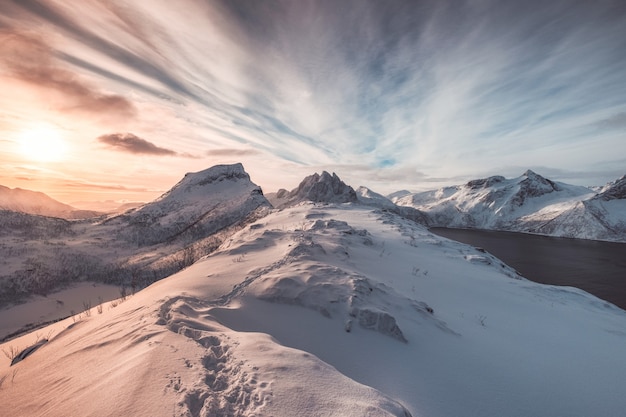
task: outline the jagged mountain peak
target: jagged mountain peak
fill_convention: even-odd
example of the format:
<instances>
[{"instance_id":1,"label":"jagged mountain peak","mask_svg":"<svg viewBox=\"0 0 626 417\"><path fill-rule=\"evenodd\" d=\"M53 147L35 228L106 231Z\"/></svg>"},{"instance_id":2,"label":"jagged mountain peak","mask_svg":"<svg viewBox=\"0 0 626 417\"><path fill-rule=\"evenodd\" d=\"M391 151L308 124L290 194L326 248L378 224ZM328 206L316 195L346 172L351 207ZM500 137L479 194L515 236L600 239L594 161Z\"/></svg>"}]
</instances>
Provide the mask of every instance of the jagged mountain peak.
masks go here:
<instances>
[{"instance_id":1,"label":"jagged mountain peak","mask_svg":"<svg viewBox=\"0 0 626 417\"><path fill-rule=\"evenodd\" d=\"M332 175L325 171L320 175L316 173L305 178L300 184L297 189L297 194L303 196L312 201L319 202L352 202L356 201L356 193L353 188L347 185L333 172Z\"/></svg>"},{"instance_id":2,"label":"jagged mountain peak","mask_svg":"<svg viewBox=\"0 0 626 417\"><path fill-rule=\"evenodd\" d=\"M481 179L472 180L467 183L466 187L473 189L488 188L498 183L505 181L505 177L501 176L492 176L487 178Z\"/></svg>"},{"instance_id":3,"label":"jagged mountain peak","mask_svg":"<svg viewBox=\"0 0 626 417\"><path fill-rule=\"evenodd\" d=\"M561 189L556 183L540 175L529 169L522 176L519 182L520 188L518 194L523 200L527 197L537 197L555 191L560 191Z\"/></svg>"},{"instance_id":4,"label":"jagged mountain peak","mask_svg":"<svg viewBox=\"0 0 626 417\"><path fill-rule=\"evenodd\" d=\"M304 178L296 188L289 192L283 189L268 197L274 206L279 208L291 206L303 201L321 202L330 203L346 203L358 201L356 192L352 187L344 183L334 172L331 174L324 170L321 174L315 173Z\"/></svg>"},{"instance_id":5,"label":"jagged mountain peak","mask_svg":"<svg viewBox=\"0 0 626 417\"><path fill-rule=\"evenodd\" d=\"M599 203L610 200L626 201L626 176L604 187L597 196L590 188L552 181L531 170L527 170L524 174L516 178L506 179L500 175L470 181L464 185L406 195L393 201L398 205L412 207L427 215L428 225L437 226L522 231L550 234L561 236L616 240L623 240L623 211L617 205L609 211Z\"/></svg>"},{"instance_id":6,"label":"jagged mountain peak","mask_svg":"<svg viewBox=\"0 0 626 417\"><path fill-rule=\"evenodd\" d=\"M607 184L607 185L603 187L599 194L595 198L600 199L607 201L614 200L621 200L626 199L626 174L620 178Z\"/></svg>"}]
</instances>

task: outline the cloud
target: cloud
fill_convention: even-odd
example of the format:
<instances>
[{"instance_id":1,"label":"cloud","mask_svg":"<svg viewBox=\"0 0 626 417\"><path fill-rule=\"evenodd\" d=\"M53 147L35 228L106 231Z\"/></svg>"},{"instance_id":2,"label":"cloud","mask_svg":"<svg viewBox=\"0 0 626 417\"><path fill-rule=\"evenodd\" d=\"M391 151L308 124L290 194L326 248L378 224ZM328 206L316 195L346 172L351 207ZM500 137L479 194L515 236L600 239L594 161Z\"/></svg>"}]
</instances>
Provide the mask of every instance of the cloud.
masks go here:
<instances>
[{"instance_id":1,"label":"cloud","mask_svg":"<svg viewBox=\"0 0 626 417\"><path fill-rule=\"evenodd\" d=\"M225 148L223 149L215 149L206 151L206 156L232 157L247 156L258 155L262 153L258 150L252 149L229 149Z\"/></svg>"},{"instance_id":2,"label":"cloud","mask_svg":"<svg viewBox=\"0 0 626 417\"><path fill-rule=\"evenodd\" d=\"M626 112L615 114L611 116L596 123L594 125L600 128L615 129L626 129Z\"/></svg>"},{"instance_id":3,"label":"cloud","mask_svg":"<svg viewBox=\"0 0 626 417\"><path fill-rule=\"evenodd\" d=\"M319 167L351 177L351 183L374 183L382 188L413 188L447 181L459 183L500 167L552 166L569 172L578 168L593 172L595 165L626 151L620 132L626 124L622 85L626 56L622 53L626 10L618 1L573 2L569 0L509 2L493 0L389 0L301 1L191 0L143 2L117 6L112 2L91 1L78 3L26 0L0 3L0 25L13 46L0 45L0 64L11 77L64 97L58 104L67 111L110 112L118 117L111 132L149 132L154 143L138 137L114 133L99 141L113 149L136 154L195 157L173 151L184 143L185 149L200 149L197 159L247 158L250 164L264 156L256 175L271 179L277 166L288 166L299 173ZM104 87L129 92L127 97L106 93Z\"/></svg>"},{"instance_id":4,"label":"cloud","mask_svg":"<svg viewBox=\"0 0 626 417\"><path fill-rule=\"evenodd\" d=\"M123 118L132 118L136 116L137 111L133 103L126 98L120 95L104 93L74 73L60 66L55 59L53 49L39 36L15 30L1 30L0 35L0 67L11 77L36 87L42 92L48 91L58 94L60 98L57 110L64 112L86 112L99 117L103 114Z\"/></svg>"},{"instance_id":5,"label":"cloud","mask_svg":"<svg viewBox=\"0 0 626 417\"><path fill-rule=\"evenodd\" d=\"M66 181L61 183L63 187L80 189L83 190L97 190L123 191L140 192L153 192L156 190L149 189L145 187L130 187L122 185L116 184L107 184L90 182L82 181Z\"/></svg>"},{"instance_id":6,"label":"cloud","mask_svg":"<svg viewBox=\"0 0 626 417\"><path fill-rule=\"evenodd\" d=\"M127 152L133 154L143 154L159 156L178 156L179 154L175 151L157 146L154 144L131 133L112 133L99 136L96 140L116 150Z\"/></svg>"}]
</instances>

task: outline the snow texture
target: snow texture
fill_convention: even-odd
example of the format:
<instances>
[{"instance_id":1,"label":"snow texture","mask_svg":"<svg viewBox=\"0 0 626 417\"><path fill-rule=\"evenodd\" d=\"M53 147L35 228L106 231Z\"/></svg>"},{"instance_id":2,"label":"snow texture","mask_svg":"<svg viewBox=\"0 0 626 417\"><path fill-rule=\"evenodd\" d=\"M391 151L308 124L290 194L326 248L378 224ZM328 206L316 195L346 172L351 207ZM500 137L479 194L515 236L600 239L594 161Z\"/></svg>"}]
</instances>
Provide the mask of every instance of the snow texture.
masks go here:
<instances>
[{"instance_id":1,"label":"snow texture","mask_svg":"<svg viewBox=\"0 0 626 417\"><path fill-rule=\"evenodd\" d=\"M272 212L231 235L217 250L187 268L103 309L59 322L1 345L5 352L20 352L45 338L49 340L12 367L9 358L0 357L0 408L3 416L126 415L175 416L481 416L621 416L626 405L623 381L626 365L622 359L626 346L626 312L578 289L543 285L527 281L492 255L472 247L435 236L423 226L390 211L360 205L305 203Z\"/></svg>"}]
</instances>

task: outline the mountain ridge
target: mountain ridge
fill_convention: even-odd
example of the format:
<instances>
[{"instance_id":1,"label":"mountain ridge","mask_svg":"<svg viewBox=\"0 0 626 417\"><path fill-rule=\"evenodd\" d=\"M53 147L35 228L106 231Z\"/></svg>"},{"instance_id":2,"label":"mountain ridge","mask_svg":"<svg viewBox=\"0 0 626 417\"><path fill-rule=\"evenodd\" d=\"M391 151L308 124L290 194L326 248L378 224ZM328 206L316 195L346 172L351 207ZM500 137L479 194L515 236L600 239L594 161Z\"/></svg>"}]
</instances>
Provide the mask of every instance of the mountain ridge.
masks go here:
<instances>
[{"instance_id":1,"label":"mountain ridge","mask_svg":"<svg viewBox=\"0 0 626 417\"><path fill-rule=\"evenodd\" d=\"M216 250L182 270L130 296L105 304L101 310L90 307L59 322L0 346L20 361L0 356L0 403L8 416L27 417L33 409L52 417L73 415L230 416L313 416L326 415L386 417L440 416L494 417L619 415L626 403L621 394L626 363L620 359L626 345L626 312L583 291L569 287L546 286L525 280L495 257L479 249L433 235L425 227L388 210L361 204L302 202L267 214L229 235Z\"/></svg>"},{"instance_id":2,"label":"mountain ridge","mask_svg":"<svg viewBox=\"0 0 626 417\"><path fill-rule=\"evenodd\" d=\"M82 210L54 199L43 192L24 189L17 187L13 189L0 185L0 210L5 210L36 215L61 218L70 220L75 219L83 219L97 217L104 213L90 210Z\"/></svg>"},{"instance_id":3,"label":"mountain ridge","mask_svg":"<svg viewBox=\"0 0 626 417\"><path fill-rule=\"evenodd\" d=\"M188 173L165 194L151 202L119 214L98 218L74 221L10 211L0 213L0 258L4 259L0 272L0 304L18 300L30 294L46 294L64 285L88 279L96 282L109 283L131 288L142 288L187 266L218 247L226 237L256 218L264 216L271 208L260 187L253 183L241 164L215 166L196 173Z\"/></svg>"},{"instance_id":4,"label":"mountain ridge","mask_svg":"<svg viewBox=\"0 0 626 417\"><path fill-rule=\"evenodd\" d=\"M321 174L315 173L304 178L297 187L289 191L281 189L274 193L268 194L268 199L275 208L282 208L295 205L303 201L321 202L328 203L354 203L358 201L356 192L352 187L346 184L333 172L332 175L325 171Z\"/></svg>"},{"instance_id":5,"label":"mountain ridge","mask_svg":"<svg viewBox=\"0 0 626 417\"><path fill-rule=\"evenodd\" d=\"M415 208L425 214L429 225L440 227L455 227L535 233L563 237L616 241L626 241L626 180L625 176L604 186L598 192L586 187L572 185L548 179L528 169L519 177L508 179L502 176L494 176L469 181L462 185L453 186L417 193L394 193L391 199L396 205Z\"/></svg>"}]
</instances>

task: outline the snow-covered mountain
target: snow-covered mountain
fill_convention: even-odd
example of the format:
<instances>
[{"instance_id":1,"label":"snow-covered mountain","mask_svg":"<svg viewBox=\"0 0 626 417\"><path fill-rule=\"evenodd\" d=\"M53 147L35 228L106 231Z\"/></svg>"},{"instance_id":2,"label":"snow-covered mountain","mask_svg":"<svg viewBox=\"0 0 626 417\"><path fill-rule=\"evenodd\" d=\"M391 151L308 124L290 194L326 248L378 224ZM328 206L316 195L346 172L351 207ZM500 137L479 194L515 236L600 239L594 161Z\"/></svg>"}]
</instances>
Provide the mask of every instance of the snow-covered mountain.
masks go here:
<instances>
[{"instance_id":1,"label":"snow-covered mountain","mask_svg":"<svg viewBox=\"0 0 626 417\"><path fill-rule=\"evenodd\" d=\"M535 233L566 237L607 240L626 241L626 201L624 190L624 177L604 187L597 193L588 188L549 180L529 170L519 177L510 179L498 176L470 181L463 185L448 187L432 191L417 193L398 192L390 199L398 205L416 208L427 215L429 225L434 226L516 231Z\"/></svg>"},{"instance_id":2,"label":"snow-covered mountain","mask_svg":"<svg viewBox=\"0 0 626 417\"><path fill-rule=\"evenodd\" d=\"M19 188L13 189L0 185L0 210L11 211L30 214L68 219L79 219L92 218L102 214L98 212L89 210L80 210L71 206L58 201L41 192L32 191Z\"/></svg>"},{"instance_id":3,"label":"snow-covered mountain","mask_svg":"<svg viewBox=\"0 0 626 417\"><path fill-rule=\"evenodd\" d=\"M106 220L104 223L128 226L125 231L127 238L137 241L140 245L151 245L178 239L190 242L197 241L245 218L255 211L270 207L270 203L263 195L261 188L252 182L240 163L231 165L220 165L195 173L189 173L169 191L154 201L142 206Z\"/></svg>"},{"instance_id":4,"label":"snow-covered mountain","mask_svg":"<svg viewBox=\"0 0 626 417\"><path fill-rule=\"evenodd\" d=\"M347 185L334 173L332 175L324 170L321 175L316 173L307 177L294 189L290 191L282 189L275 193L270 193L267 197L274 207L281 208L295 205L303 201L334 203L348 203L357 201L357 196L355 190L351 187Z\"/></svg>"},{"instance_id":5,"label":"snow-covered mountain","mask_svg":"<svg viewBox=\"0 0 626 417\"><path fill-rule=\"evenodd\" d=\"M361 186L356 190L358 203L368 206L375 207L400 215L405 218L416 222L423 225L429 225L429 220L427 215L419 210L408 206L400 206L393 203L390 199L363 186Z\"/></svg>"},{"instance_id":6,"label":"snow-covered mountain","mask_svg":"<svg viewBox=\"0 0 626 417\"><path fill-rule=\"evenodd\" d=\"M0 305L30 294L46 294L64 285L87 280L140 288L182 269L219 246L224 239L246 223L266 214L271 206L263 196L260 188L251 181L241 164L216 166L200 172L188 174L168 192L156 200L133 210L104 219L71 221L6 211L0 215L0 258Z\"/></svg>"},{"instance_id":7,"label":"snow-covered mountain","mask_svg":"<svg viewBox=\"0 0 626 417\"><path fill-rule=\"evenodd\" d=\"M230 236L217 250L182 271L152 285L129 298L108 303L1 345L9 357L0 356L0 411L9 416L127 415L166 416L355 416L576 417L621 415L626 407L624 386L626 339L626 312L578 289L543 285L527 281L494 257L475 248L435 236L424 227L390 211L360 204L303 203L271 212ZM1 313L15 317L10 309Z\"/></svg>"}]
</instances>

